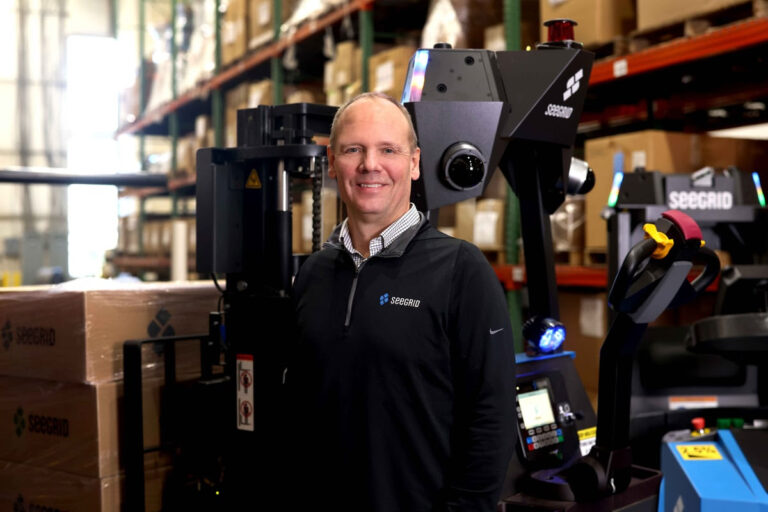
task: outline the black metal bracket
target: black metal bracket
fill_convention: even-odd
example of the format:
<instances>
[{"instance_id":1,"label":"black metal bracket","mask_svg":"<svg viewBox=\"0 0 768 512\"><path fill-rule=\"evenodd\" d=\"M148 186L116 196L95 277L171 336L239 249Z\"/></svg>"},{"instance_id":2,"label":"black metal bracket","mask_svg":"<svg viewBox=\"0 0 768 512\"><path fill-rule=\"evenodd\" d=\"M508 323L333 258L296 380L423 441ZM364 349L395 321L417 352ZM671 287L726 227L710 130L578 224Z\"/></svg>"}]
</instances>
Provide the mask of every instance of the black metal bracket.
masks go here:
<instances>
[{"instance_id":1,"label":"black metal bracket","mask_svg":"<svg viewBox=\"0 0 768 512\"><path fill-rule=\"evenodd\" d=\"M220 313L211 313L209 320L209 332L187 335L124 341L123 348L124 391L124 411L122 423L123 431L122 437L123 445L122 453L125 471L125 509L134 512L143 512L145 508L145 454L163 449L168 441L168 432L164 431L161 422L161 446L144 448L143 408L142 347L148 344L163 346L164 372L164 385L168 388L176 384L176 342L200 341L202 379L213 378L212 363L220 353L216 344L218 339L221 322Z\"/></svg>"}]
</instances>

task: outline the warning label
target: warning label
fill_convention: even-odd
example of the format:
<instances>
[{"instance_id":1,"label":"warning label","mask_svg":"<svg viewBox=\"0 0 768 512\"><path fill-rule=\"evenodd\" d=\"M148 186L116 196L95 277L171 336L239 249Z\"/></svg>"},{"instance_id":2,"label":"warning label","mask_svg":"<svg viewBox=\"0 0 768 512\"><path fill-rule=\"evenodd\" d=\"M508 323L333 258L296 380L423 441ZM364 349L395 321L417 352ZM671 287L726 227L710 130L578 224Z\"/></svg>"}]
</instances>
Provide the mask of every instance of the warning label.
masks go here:
<instances>
[{"instance_id":1,"label":"warning label","mask_svg":"<svg viewBox=\"0 0 768 512\"><path fill-rule=\"evenodd\" d=\"M677 449L684 460L721 460L722 456L715 445L711 443L705 444L680 444L676 446Z\"/></svg>"},{"instance_id":2,"label":"warning label","mask_svg":"<svg viewBox=\"0 0 768 512\"><path fill-rule=\"evenodd\" d=\"M256 169L252 169L249 175L248 179L246 183L246 188L251 189L261 189L262 185L260 180Z\"/></svg>"},{"instance_id":3,"label":"warning label","mask_svg":"<svg viewBox=\"0 0 768 512\"><path fill-rule=\"evenodd\" d=\"M593 427L584 429L578 431L579 442L580 446L580 451L583 456L588 455L592 447L596 442L596 427Z\"/></svg>"},{"instance_id":4,"label":"warning label","mask_svg":"<svg viewBox=\"0 0 768 512\"><path fill-rule=\"evenodd\" d=\"M238 354L236 358L238 379L237 384L237 393L238 421L237 426L238 430L254 431L254 426L253 419L254 409L253 402L254 398L253 385L253 356L246 354Z\"/></svg>"}]
</instances>

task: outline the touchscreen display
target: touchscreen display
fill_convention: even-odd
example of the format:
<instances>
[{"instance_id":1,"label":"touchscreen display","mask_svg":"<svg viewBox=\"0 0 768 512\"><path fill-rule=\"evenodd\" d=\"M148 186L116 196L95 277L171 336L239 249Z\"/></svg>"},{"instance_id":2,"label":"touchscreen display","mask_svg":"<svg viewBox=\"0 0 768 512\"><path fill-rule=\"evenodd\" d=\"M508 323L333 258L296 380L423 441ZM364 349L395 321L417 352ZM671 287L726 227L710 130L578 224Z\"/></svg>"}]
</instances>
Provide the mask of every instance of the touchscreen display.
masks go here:
<instances>
[{"instance_id":1,"label":"touchscreen display","mask_svg":"<svg viewBox=\"0 0 768 512\"><path fill-rule=\"evenodd\" d=\"M532 429L541 426L556 423L551 405L548 390L545 388L522 393L518 395L518 402L524 425L526 429Z\"/></svg>"}]
</instances>

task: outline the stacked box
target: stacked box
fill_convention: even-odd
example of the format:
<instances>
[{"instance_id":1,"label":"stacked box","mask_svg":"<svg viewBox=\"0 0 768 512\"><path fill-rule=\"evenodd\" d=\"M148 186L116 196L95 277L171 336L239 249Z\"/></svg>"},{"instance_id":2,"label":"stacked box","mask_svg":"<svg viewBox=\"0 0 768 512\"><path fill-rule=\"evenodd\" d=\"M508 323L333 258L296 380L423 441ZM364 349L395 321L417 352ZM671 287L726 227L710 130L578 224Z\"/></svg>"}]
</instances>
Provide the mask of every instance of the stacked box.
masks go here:
<instances>
[{"instance_id":1,"label":"stacked box","mask_svg":"<svg viewBox=\"0 0 768 512\"><path fill-rule=\"evenodd\" d=\"M272 41L274 37L274 15L273 8L274 0L249 0L248 15L248 48L251 49L257 48ZM294 1L290 0L283 0L281 3L281 23L284 23L291 15L293 11Z\"/></svg>"},{"instance_id":2,"label":"stacked box","mask_svg":"<svg viewBox=\"0 0 768 512\"><path fill-rule=\"evenodd\" d=\"M448 0L450 1L431 2L429 12L421 36L421 47L429 48L438 42L445 42L451 44L455 48L479 48L483 46L484 29L502 19L502 2L489 2L485 0ZM529 2L521 2L525 5Z\"/></svg>"},{"instance_id":3,"label":"stacked box","mask_svg":"<svg viewBox=\"0 0 768 512\"><path fill-rule=\"evenodd\" d=\"M273 85L271 79L267 79L248 84L247 95L247 108L255 108L261 105L273 105Z\"/></svg>"},{"instance_id":4,"label":"stacked box","mask_svg":"<svg viewBox=\"0 0 768 512\"><path fill-rule=\"evenodd\" d=\"M384 51L370 57L369 62L369 84L372 91L381 92L386 94L398 100L402 97L403 89L407 75L410 60L417 48L409 46L397 46Z\"/></svg>"},{"instance_id":5,"label":"stacked box","mask_svg":"<svg viewBox=\"0 0 768 512\"><path fill-rule=\"evenodd\" d=\"M221 61L224 66L236 60L245 54L248 47L248 41L247 26L249 4L248 0L226 0L222 6L224 10L221 23Z\"/></svg>"},{"instance_id":6,"label":"stacked box","mask_svg":"<svg viewBox=\"0 0 768 512\"><path fill-rule=\"evenodd\" d=\"M227 91L225 95L225 119L224 142L226 147L235 147L237 144L237 111L240 109L248 108L248 83L242 83Z\"/></svg>"},{"instance_id":7,"label":"stacked box","mask_svg":"<svg viewBox=\"0 0 768 512\"><path fill-rule=\"evenodd\" d=\"M498 24L486 28L484 32L484 48L493 51L507 51L505 28L504 24ZM533 21L523 19L520 24L520 38L521 48L525 48L529 46L533 47L538 42L539 32L537 25Z\"/></svg>"},{"instance_id":8,"label":"stacked box","mask_svg":"<svg viewBox=\"0 0 768 512\"><path fill-rule=\"evenodd\" d=\"M660 0L637 0L637 30L647 30L682 21L738 4L743 4L745 0L678 0L671 2Z\"/></svg>"},{"instance_id":9,"label":"stacked box","mask_svg":"<svg viewBox=\"0 0 768 512\"><path fill-rule=\"evenodd\" d=\"M567 18L574 20L579 24L575 27L575 39L587 46L594 46L611 42L614 38L624 36L635 28L635 13L633 0L539 0L541 25L540 34L541 41L548 41L547 28L542 25L546 20Z\"/></svg>"},{"instance_id":10,"label":"stacked box","mask_svg":"<svg viewBox=\"0 0 768 512\"><path fill-rule=\"evenodd\" d=\"M350 98L360 93L362 88L362 55L361 50L355 41L347 41L336 44L336 57L325 64L324 73L324 86L327 105L340 105Z\"/></svg>"},{"instance_id":11,"label":"stacked box","mask_svg":"<svg viewBox=\"0 0 768 512\"><path fill-rule=\"evenodd\" d=\"M87 477L24 464L18 464L0 461L0 510L17 511L48 511L119 512L123 510L124 480L121 476L102 478ZM162 503L163 486L169 467L147 469L145 476L145 512L159 512L163 510Z\"/></svg>"},{"instance_id":12,"label":"stacked box","mask_svg":"<svg viewBox=\"0 0 768 512\"><path fill-rule=\"evenodd\" d=\"M146 284L117 284L109 282L73 282L53 287L26 287L1 290L0 295L0 327L3 333L0 353L0 416L9 420L0 424L0 435L5 440L0 445L0 505L11 504L31 510L33 505L62 510L121 511L122 450L120 445L123 413L122 348L125 340L207 332L207 313L217 307L218 293L212 283ZM143 430L146 448L155 447L160 443L160 417L163 359L149 343L143 350L144 404ZM145 457L148 510L160 510L163 481L169 470L170 457L154 452ZM177 375L181 380L199 375L199 344L190 342L177 345Z\"/></svg>"}]
</instances>

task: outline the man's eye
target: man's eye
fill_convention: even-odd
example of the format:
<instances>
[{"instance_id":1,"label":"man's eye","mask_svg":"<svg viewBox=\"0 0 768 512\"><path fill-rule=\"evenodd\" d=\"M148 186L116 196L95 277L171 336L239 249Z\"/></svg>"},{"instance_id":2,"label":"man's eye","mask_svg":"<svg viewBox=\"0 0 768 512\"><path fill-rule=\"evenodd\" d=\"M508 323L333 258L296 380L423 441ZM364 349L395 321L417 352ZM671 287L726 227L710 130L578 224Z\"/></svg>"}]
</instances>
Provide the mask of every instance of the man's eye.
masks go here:
<instances>
[{"instance_id":1,"label":"man's eye","mask_svg":"<svg viewBox=\"0 0 768 512\"><path fill-rule=\"evenodd\" d=\"M346 154L352 154L357 153L359 152L359 148L355 147L349 147L344 150L345 155Z\"/></svg>"},{"instance_id":2,"label":"man's eye","mask_svg":"<svg viewBox=\"0 0 768 512\"><path fill-rule=\"evenodd\" d=\"M383 151L386 154L395 154L397 151L393 148L384 148Z\"/></svg>"}]
</instances>

